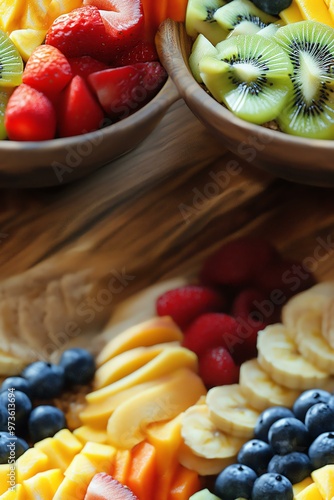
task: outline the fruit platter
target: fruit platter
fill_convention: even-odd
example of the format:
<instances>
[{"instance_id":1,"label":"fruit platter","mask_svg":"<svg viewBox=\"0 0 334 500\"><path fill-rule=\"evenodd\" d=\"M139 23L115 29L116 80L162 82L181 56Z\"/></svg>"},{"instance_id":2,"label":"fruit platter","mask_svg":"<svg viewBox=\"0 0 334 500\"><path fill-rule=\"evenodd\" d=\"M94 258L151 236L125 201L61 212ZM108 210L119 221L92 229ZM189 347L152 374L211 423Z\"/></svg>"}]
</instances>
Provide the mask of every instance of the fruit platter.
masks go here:
<instances>
[{"instance_id":1,"label":"fruit platter","mask_svg":"<svg viewBox=\"0 0 334 500\"><path fill-rule=\"evenodd\" d=\"M294 184L262 172L222 147L179 98L150 135L139 147L79 182L49 190L1 190L0 239L0 500L246 500L332 500L334 496L334 260L334 206L332 190ZM154 34L166 17L186 22L186 13L196 13L190 1L170 8L163 2L154 8L143 2L150 24L145 54L154 49ZM53 45L39 42L33 50L54 69L65 60L53 61ZM92 55L78 64L96 78L111 70L95 64ZM52 0L52 8L64 6L69 12L59 13L58 19L84 7ZM35 66L33 80L46 65L35 62L32 55L26 60ZM64 126L72 128L84 121L80 117L77 122L65 120ZM13 40L20 40L20 25L11 31ZM37 30L43 40L51 25ZM34 10L26 11L22 19L34 18ZM36 43L38 32L24 34ZM120 52L121 59L129 63L129 53ZM106 1L95 7L105 13ZM4 7L12 21L19 18ZM18 84L9 99L25 84ZM16 105L22 107L26 99L19 99ZM33 110L28 98L30 120Z\"/></svg>"}]
</instances>

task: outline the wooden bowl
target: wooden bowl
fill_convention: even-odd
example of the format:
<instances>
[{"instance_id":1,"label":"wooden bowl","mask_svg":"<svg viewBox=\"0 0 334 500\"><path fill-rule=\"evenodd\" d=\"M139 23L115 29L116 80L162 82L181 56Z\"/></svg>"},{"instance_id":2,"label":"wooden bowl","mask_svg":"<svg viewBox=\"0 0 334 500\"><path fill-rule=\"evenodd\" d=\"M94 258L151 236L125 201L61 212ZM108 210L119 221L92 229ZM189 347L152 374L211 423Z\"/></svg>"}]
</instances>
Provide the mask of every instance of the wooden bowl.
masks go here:
<instances>
[{"instance_id":1,"label":"wooden bowl","mask_svg":"<svg viewBox=\"0 0 334 500\"><path fill-rule=\"evenodd\" d=\"M247 122L237 117L208 94L193 77L188 64L188 60L191 49L192 41L187 35L183 23L178 23L168 19L161 24L156 39L160 59L174 82L181 96L194 114L221 142L223 148L228 148L245 161L253 164L281 178L300 183L328 187L334 187L334 141L301 138L289 135Z\"/></svg>"},{"instance_id":2,"label":"wooden bowl","mask_svg":"<svg viewBox=\"0 0 334 500\"><path fill-rule=\"evenodd\" d=\"M77 136L37 142L0 141L0 187L31 188L36 188L61 185L78 179L113 161L117 158L129 152L141 143L152 131L157 125L173 102L179 99L179 95L172 81L169 78L158 94L145 106L130 116L117 123L110 125L97 131Z\"/></svg>"}]
</instances>

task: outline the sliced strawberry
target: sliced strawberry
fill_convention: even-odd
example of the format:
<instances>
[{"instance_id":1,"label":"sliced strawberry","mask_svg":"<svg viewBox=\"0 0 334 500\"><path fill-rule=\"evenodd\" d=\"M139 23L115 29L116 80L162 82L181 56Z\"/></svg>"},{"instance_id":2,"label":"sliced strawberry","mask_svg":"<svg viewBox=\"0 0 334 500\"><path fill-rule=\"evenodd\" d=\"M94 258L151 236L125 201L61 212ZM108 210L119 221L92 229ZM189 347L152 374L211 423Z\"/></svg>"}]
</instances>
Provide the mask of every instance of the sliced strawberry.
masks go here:
<instances>
[{"instance_id":1,"label":"sliced strawberry","mask_svg":"<svg viewBox=\"0 0 334 500\"><path fill-rule=\"evenodd\" d=\"M239 368L235 363L232 357L226 348L222 347L216 347L206 351L199 359L199 374L208 389L215 386L228 385L238 383L239 379Z\"/></svg>"},{"instance_id":2,"label":"sliced strawberry","mask_svg":"<svg viewBox=\"0 0 334 500\"><path fill-rule=\"evenodd\" d=\"M123 485L118 481L111 476L106 473L97 473L93 478L89 484L84 500L138 500L137 496L127 487Z\"/></svg>"},{"instance_id":3,"label":"sliced strawberry","mask_svg":"<svg viewBox=\"0 0 334 500\"><path fill-rule=\"evenodd\" d=\"M126 51L123 51L115 54L115 58L111 62L114 67L130 65L135 64L141 62L147 62L158 61L159 58L157 53L156 48L154 43L150 41L141 40L133 47Z\"/></svg>"},{"instance_id":4,"label":"sliced strawberry","mask_svg":"<svg viewBox=\"0 0 334 500\"><path fill-rule=\"evenodd\" d=\"M101 61L95 59L90 56L85 56L69 58L68 60L72 70L73 76L78 75L86 79L92 73L96 72L101 71L108 68L108 65Z\"/></svg>"},{"instance_id":5,"label":"sliced strawberry","mask_svg":"<svg viewBox=\"0 0 334 500\"><path fill-rule=\"evenodd\" d=\"M20 141L39 141L51 139L55 138L56 126L56 114L52 103L46 95L31 87L23 83L16 88L10 97L5 112L5 126L9 139Z\"/></svg>"},{"instance_id":6,"label":"sliced strawberry","mask_svg":"<svg viewBox=\"0 0 334 500\"><path fill-rule=\"evenodd\" d=\"M158 92L167 78L167 73L159 62L138 63L138 64L109 69L91 74L88 78L89 83L95 92L101 105L108 116L115 120L120 120L132 114L142 107L154 97Z\"/></svg>"},{"instance_id":7,"label":"sliced strawberry","mask_svg":"<svg viewBox=\"0 0 334 500\"><path fill-rule=\"evenodd\" d=\"M78 57L88 55L98 60L107 61L110 57L110 53L112 49L110 38L106 32L105 25L98 8L94 6L89 5L87 6L78 8L66 14L60 16L53 22L46 35L45 43L56 47L67 57Z\"/></svg>"},{"instance_id":8,"label":"sliced strawberry","mask_svg":"<svg viewBox=\"0 0 334 500\"><path fill-rule=\"evenodd\" d=\"M93 95L82 77L76 75L60 96L58 107L58 133L60 137L65 137L78 135L96 130L100 128L102 124L104 116L103 111Z\"/></svg>"},{"instance_id":9,"label":"sliced strawberry","mask_svg":"<svg viewBox=\"0 0 334 500\"><path fill-rule=\"evenodd\" d=\"M72 78L72 71L69 63L67 59L57 48L50 45L40 45L33 51L26 64L22 77L22 82L53 98L54 96L62 91Z\"/></svg>"},{"instance_id":10,"label":"sliced strawberry","mask_svg":"<svg viewBox=\"0 0 334 500\"><path fill-rule=\"evenodd\" d=\"M98 8L104 21L107 32L110 36L114 47L121 51L136 44L144 36L144 15L141 0L84 0L84 5L92 5Z\"/></svg>"},{"instance_id":11,"label":"sliced strawberry","mask_svg":"<svg viewBox=\"0 0 334 500\"><path fill-rule=\"evenodd\" d=\"M213 311L220 311L224 309L225 305L225 298L219 293L212 289L205 287L193 285L185 285L185 286L170 290L163 294L157 299L156 306L157 312L159 316L171 316L180 327L184 329L196 318L202 314Z\"/></svg>"}]
</instances>

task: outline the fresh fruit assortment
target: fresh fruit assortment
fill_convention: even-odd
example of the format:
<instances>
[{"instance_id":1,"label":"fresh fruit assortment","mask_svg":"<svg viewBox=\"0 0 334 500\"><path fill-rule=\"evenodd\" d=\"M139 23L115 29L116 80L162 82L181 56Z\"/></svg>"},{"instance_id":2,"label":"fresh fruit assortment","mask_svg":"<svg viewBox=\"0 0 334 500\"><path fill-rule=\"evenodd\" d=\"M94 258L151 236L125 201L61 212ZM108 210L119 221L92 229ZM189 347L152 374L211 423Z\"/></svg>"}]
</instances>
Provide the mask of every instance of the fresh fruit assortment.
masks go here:
<instances>
[{"instance_id":1,"label":"fresh fruit assortment","mask_svg":"<svg viewBox=\"0 0 334 500\"><path fill-rule=\"evenodd\" d=\"M333 75L332 70L334 39L334 7L332 2L313 0L292 0L272 2L265 0L188 0L185 24L187 32L193 39L193 48L188 62L196 80L207 89L216 100L224 105L237 116L245 120L293 135L321 139L334 139Z\"/></svg>"},{"instance_id":2,"label":"fresh fruit assortment","mask_svg":"<svg viewBox=\"0 0 334 500\"><path fill-rule=\"evenodd\" d=\"M158 92L167 78L167 74L159 62L152 35L148 36L150 27L144 13L141 0L107 0L101 3L97 0L74 0L63 2L53 0L49 2L30 1L21 6L22 2L3 2L0 8L1 77L0 82L0 138L21 141L38 141L78 135L93 131L127 117L148 103Z\"/></svg>"}]
</instances>

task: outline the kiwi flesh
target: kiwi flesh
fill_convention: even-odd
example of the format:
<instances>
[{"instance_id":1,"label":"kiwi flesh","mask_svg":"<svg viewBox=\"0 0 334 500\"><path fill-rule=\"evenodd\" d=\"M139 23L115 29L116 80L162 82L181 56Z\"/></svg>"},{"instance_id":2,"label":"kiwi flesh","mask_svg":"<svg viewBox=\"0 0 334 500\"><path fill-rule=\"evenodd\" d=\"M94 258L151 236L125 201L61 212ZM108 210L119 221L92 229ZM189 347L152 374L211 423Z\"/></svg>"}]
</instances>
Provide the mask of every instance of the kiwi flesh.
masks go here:
<instances>
[{"instance_id":1,"label":"kiwi flesh","mask_svg":"<svg viewBox=\"0 0 334 500\"><path fill-rule=\"evenodd\" d=\"M286 53L273 41L258 35L239 35L220 42L216 47L218 53L214 56L204 56L199 63L199 70L203 81L209 91L216 100L225 104L235 115L252 123L261 124L275 119L284 108L288 94L291 92L292 86L289 76L292 70L292 65Z\"/></svg>"},{"instance_id":2,"label":"kiwi flesh","mask_svg":"<svg viewBox=\"0 0 334 500\"><path fill-rule=\"evenodd\" d=\"M259 9L249 0L233 0L233 1L221 7L214 13L213 17L222 28L228 31L238 29L238 25L245 23L254 25L253 33L265 27L271 23L275 23L278 19L275 17L265 13ZM242 34L252 34L250 31Z\"/></svg>"},{"instance_id":3,"label":"kiwi flesh","mask_svg":"<svg viewBox=\"0 0 334 500\"><path fill-rule=\"evenodd\" d=\"M4 31L0 30L0 87L12 87L17 86L22 83L23 63L22 59L19 53L17 48Z\"/></svg>"},{"instance_id":4,"label":"kiwi flesh","mask_svg":"<svg viewBox=\"0 0 334 500\"><path fill-rule=\"evenodd\" d=\"M193 75L197 82L202 83L202 79L199 70L199 64L201 59L205 56L213 56L217 53L217 49L215 47L203 34L199 34L193 44L191 53L189 59L189 65Z\"/></svg>"},{"instance_id":5,"label":"kiwi flesh","mask_svg":"<svg viewBox=\"0 0 334 500\"><path fill-rule=\"evenodd\" d=\"M185 26L187 34L195 39L200 32L214 45L226 38L228 31L221 27L213 17L215 12L221 7L226 4L226 0L188 0L185 19Z\"/></svg>"},{"instance_id":6,"label":"kiwi flesh","mask_svg":"<svg viewBox=\"0 0 334 500\"><path fill-rule=\"evenodd\" d=\"M9 88L1 87L0 90L0 140L5 139L7 136L6 129L4 123L5 112L8 101L11 94L13 90L13 88Z\"/></svg>"},{"instance_id":7,"label":"kiwi flesh","mask_svg":"<svg viewBox=\"0 0 334 500\"><path fill-rule=\"evenodd\" d=\"M328 26L312 20L308 20L284 26L278 30L274 38L279 45L289 56L292 66L291 80L293 87L286 104L277 120L282 131L294 135L312 138L327 139L333 139L334 135L334 30Z\"/></svg>"}]
</instances>

